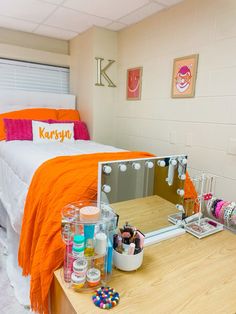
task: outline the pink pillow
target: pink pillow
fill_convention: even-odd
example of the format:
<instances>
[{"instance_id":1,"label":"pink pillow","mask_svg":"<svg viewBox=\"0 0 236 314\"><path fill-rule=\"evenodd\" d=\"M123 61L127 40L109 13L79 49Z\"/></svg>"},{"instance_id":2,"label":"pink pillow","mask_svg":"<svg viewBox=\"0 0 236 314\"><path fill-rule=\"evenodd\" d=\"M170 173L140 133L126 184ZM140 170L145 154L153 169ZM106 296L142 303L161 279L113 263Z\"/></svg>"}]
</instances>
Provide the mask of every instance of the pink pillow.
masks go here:
<instances>
[{"instance_id":1,"label":"pink pillow","mask_svg":"<svg viewBox=\"0 0 236 314\"><path fill-rule=\"evenodd\" d=\"M82 121L75 121L74 124L74 139L77 140L90 140L90 136L88 131L86 123Z\"/></svg>"},{"instance_id":2,"label":"pink pillow","mask_svg":"<svg viewBox=\"0 0 236 314\"><path fill-rule=\"evenodd\" d=\"M32 127L32 120L24 119L10 119L4 118L3 121L4 121L6 136L6 141L19 140L27 140L31 141L33 140Z\"/></svg>"},{"instance_id":3,"label":"pink pillow","mask_svg":"<svg viewBox=\"0 0 236 314\"><path fill-rule=\"evenodd\" d=\"M6 119L5 117L4 122L6 134L6 141L19 140L28 140L32 141L33 139L32 126L32 120L22 119ZM61 120L59 120L61 121L49 119L51 120L42 120L42 122L53 123L74 123L74 139L77 140L89 140L90 138L89 133L87 127L85 123L81 121Z\"/></svg>"},{"instance_id":4,"label":"pink pillow","mask_svg":"<svg viewBox=\"0 0 236 314\"><path fill-rule=\"evenodd\" d=\"M50 119L49 118L48 123L74 123L74 139L77 140L90 140L90 136L87 128L86 123L78 120L79 121L65 120L54 120Z\"/></svg>"}]
</instances>

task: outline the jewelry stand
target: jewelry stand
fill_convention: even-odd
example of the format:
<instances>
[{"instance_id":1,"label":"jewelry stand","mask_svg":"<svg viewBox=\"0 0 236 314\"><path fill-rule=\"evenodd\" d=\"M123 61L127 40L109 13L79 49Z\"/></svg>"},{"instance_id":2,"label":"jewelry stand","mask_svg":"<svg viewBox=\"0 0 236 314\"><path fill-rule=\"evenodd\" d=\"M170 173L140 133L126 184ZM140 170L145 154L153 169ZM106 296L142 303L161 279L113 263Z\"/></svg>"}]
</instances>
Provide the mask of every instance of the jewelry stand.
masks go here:
<instances>
[{"instance_id":1,"label":"jewelry stand","mask_svg":"<svg viewBox=\"0 0 236 314\"><path fill-rule=\"evenodd\" d=\"M223 225L210 218L206 217L202 218L203 214L203 208L206 204L203 202L210 200L213 196L215 188L215 177L203 173L200 177L194 178L193 177L192 181L198 194L196 201L199 210L197 219L195 221L185 224L184 227L185 230L200 239L205 237L223 230Z\"/></svg>"},{"instance_id":2,"label":"jewelry stand","mask_svg":"<svg viewBox=\"0 0 236 314\"><path fill-rule=\"evenodd\" d=\"M214 194L216 181L216 177L204 173L197 177L191 178L193 184L196 190L198 197L194 201L194 207L198 209L198 211L195 215L186 216L186 210L184 207L184 212L171 215L168 218L169 221L175 224L179 224L188 232L200 239L202 238L223 230L223 225L215 220L208 217L203 217L203 213L205 210L205 202L210 200Z\"/></svg>"}]
</instances>

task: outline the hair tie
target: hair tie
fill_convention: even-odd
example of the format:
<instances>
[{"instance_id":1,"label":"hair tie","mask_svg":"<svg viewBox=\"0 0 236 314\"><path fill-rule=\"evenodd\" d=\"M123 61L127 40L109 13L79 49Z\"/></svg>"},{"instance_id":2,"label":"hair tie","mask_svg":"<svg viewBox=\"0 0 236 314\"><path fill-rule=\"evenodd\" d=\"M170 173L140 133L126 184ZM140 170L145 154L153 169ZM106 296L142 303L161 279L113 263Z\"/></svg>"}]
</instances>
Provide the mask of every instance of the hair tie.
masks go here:
<instances>
[{"instance_id":1,"label":"hair tie","mask_svg":"<svg viewBox=\"0 0 236 314\"><path fill-rule=\"evenodd\" d=\"M92 298L94 305L102 309L110 309L116 306L119 302L120 296L119 298L119 293L115 291L115 289L108 287L102 287L98 289L97 289L93 295Z\"/></svg>"}]
</instances>

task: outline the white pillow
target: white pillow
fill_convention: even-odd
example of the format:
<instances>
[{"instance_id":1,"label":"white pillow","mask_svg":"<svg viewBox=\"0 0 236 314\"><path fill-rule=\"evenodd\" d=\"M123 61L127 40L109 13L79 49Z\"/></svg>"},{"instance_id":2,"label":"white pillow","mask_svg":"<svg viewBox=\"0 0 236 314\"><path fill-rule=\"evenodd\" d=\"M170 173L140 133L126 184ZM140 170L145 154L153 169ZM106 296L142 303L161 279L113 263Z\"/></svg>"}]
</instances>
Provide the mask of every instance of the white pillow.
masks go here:
<instances>
[{"instance_id":1,"label":"white pillow","mask_svg":"<svg viewBox=\"0 0 236 314\"><path fill-rule=\"evenodd\" d=\"M53 123L51 124L43 122L37 121L32 121L32 125L33 141L37 143L41 143L60 142L74 142L74 123Z\"/></svg>"}]
</instances>

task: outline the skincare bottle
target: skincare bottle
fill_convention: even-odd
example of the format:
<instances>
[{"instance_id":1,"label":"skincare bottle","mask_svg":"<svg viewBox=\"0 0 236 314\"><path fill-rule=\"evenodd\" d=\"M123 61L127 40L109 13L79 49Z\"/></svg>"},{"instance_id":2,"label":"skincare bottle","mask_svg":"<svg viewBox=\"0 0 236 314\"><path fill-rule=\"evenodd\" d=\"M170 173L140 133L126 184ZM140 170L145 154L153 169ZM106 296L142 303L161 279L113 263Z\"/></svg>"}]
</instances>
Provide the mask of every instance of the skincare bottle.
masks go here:
<instances>
[{"instance_id":1,"label":"skincare bottle","mask_svg":"<svg viewBox=\"0 0 236 314\"><path fill-rule=\"evenodd\" d=\"M74 259L78 259L76 258L84 256L84 237L85 236L81 235L78 234L74 236L73 244L72 249L72 254L74 258Z\"/></svg>"},{"instance_id":2,"label":"skincare bottle","mask_svg":"<svg viewBox=\"0 0 236 314\"><path fill-rule=\"evenodd\" d=\"M93 256L94 254L94 236L95 226L95 222L99 220L100 216L100 210L98 207L92 206L87 206L80 209L80 218L81 222L84 222L84 227L85 247L85 256Z\"/></svg>"},{"instance_id":3,"label":"skincare bottle","mask_svg":"<svg viewBox=\"0 0 236 314\"><path fill-rule=\"evenodd\" d=\"M73 245L74 246L72 247L81 248L79 249L84 248L84 243L85 239L83 235L77 234L74 236Z\"/></svg>"},{"instance_id":4,"label":"skincare bottle","mask_svg":"<svg viewBox=\"0 0 236 314\"><path fill-rule=\"evenodd\" d=\"M85 246L84 255L88 257L94 256L94 240L90 238L88 238L87 240L86 238Z\"/></svg>"},{"instance_id":5,"label":"skincare bottle","mask_svg":"<svg viewBox=\"0 0 236 314\"><path fill-rule=\"evenodd\" d=\"M84 258L79 258L73 262L73 272L78 276L85 276L87 271L88 265L88 263L86 259Z\"/></svg>"},{"instance_id":6,"label":"skincare bottle","mask_svg":"<svg viewBox=\"0 0 236 314\"><path fill-rule=\"evenodd\" d=\"M83 257L84 255L84 247L82 248L78 248L73 246L72 250L72 254L74 258L74 260L75 260L80 257Z\"/></svg>"},{"instance_id":7,"label":"skincare bottle","mask_svg":"<svg viewBox=\"0 0 236 314\"><path fill-rule=\"evenodd\" d=\"M85 275L81 276L78 276L74 273L72 273L71 278L72 288L77 292L83 287L86 281L86 277Z\"/></svg>"},{"instance_id":8,"label":"skincare bottle","mask_svg":"<svg viewBox=\"0 0 236 314\"><path fill-rule=\"evenodd\" d=\"M95 253L99 255L104 255L106 254L107 246L107 237L105 233L103 232L98 232L95 236Z\"/></svg>"},{"instance_id":9,"label":"skincare bottle","mask_svg":"<svg viewBox=\"0 0 236 314\"><path fill-rule=\"evenodd\" d=\"M92 268L87 271L87 278L88 286L90 287L94 287L98 285L100 281L101 277L101 275L100 270L99 270L95 268Z\"/></svg>"}]
</instances>

